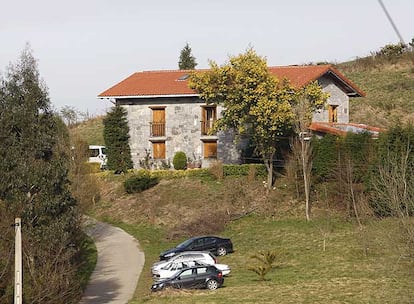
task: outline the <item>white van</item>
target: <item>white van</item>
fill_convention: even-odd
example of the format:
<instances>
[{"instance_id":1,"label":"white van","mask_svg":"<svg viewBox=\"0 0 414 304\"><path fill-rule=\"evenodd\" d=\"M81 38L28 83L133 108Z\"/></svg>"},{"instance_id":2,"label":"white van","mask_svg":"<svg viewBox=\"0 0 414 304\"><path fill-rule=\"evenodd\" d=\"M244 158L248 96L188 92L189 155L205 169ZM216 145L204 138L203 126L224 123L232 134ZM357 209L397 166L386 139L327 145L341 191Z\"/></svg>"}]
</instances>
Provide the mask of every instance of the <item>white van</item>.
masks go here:
<instances>
[{"instance_id":1,"label":"white van","mask_svg":"<svg viewBox=\"0 0 414 304\"><path fill-rule=\"evenodd\" d=\"M105 146L94 145L90 145L89 148L89 157L88 162L93 163L99 163L101 169L105 169L107 164L107 158L105 150Z\"/></svg>"}]
</instances>

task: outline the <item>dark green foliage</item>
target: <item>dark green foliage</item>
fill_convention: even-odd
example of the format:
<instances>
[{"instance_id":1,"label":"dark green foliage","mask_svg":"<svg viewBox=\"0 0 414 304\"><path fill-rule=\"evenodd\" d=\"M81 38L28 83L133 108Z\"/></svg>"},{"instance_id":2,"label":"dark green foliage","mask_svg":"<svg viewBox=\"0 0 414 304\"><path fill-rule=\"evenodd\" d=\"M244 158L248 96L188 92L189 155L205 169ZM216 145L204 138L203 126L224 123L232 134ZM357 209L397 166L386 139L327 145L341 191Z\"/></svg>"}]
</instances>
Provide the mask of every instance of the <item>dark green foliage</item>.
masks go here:
<instances>
[{"instance_id":1,"label":"dark green foliage","mask_svg":"<svg viewBox=\"0 0 414 304\"><path fill-rule=\"evenodd\" d=\"M410 125L406 127L402 127L401 125L396 125L388 130L388 131L381 134L378 140L378 147L379 145L378 153L379 161L386 161L387 157L390 153L399 154L404 154L410 148L409 158L409 162L412 163L414 162L414 126Z\"/></svg>"},{"instance_id":2,"label":"dark green foliage","mask_svg":"<svg viewBox=\"0 0 414 304\"><path fill-rule=\"evenodd\" d=\"M251 167L255 167L256 171L256 176L266 177L267 173L266 168L264 164L242 164L240 165L223 165L223 172L225 177L228 176L233 176L237 177L244 176L248 176Z\"/></svg>"},{"instance_id":3,"label":"dark green foliage","mask_svg":"<svg viewBox=\"0 0 414 304\"><path fill-rule=\"evenodd\" d=\"M106 116L103 121L104 127L104 137L106 148L107 157L108 157L107 163L108 169L113 170L116 174L125 173L133 167L131 156L129 141L129 129L126 110L120 106L115 106Z\"/></svg>"},{"instance_id":4,"label":"dark green foliage","mask_svg":"<svg viewBox=\"0 0 414 304\"><path fill-rule=\"evenodd\" d=\"M176 152L173 159L173 163L174 169L179 170L185 170L187 165L187 157L185 153L181 151Z\"/></svg>"},{"instance_id":5,"label":"dark green foliage","mask_svg":"<svg viewBox=\"0 0 414 304\"><path fill-rule=\"evenodd\" d=\"M349 133L343 138L339 139L339 155L341 163L345 166L347 161L350 161L353 169L353 183L359 183L365 181L369 173L370 167L372 163L375 151L376 142L372 138L371 134L367 132L357 134L353 133Z\"/></svg>"},{"instance_id":6,"label":"dark green foliage","mask_svg":"<svg viewBox=\"0 0 414 304\"><path fill-rule=\"evenodd\" d=\"M216 180L216 177L211 173L210 169L206 168L200 168L202 169L188 170L186 171L189 178L199 178L200 180L205 181L207 182Z\"/></svg>"},{"instance_id":7,"label":"dark green foliage","mask_svg":"<svg viewBox=\"0 0 414 304\"><path fill-rule=\"evenodd\" d=\"M181 51L178 65L180 70L194 70L197 65L196 60L196 58L192 55L191 50L192 52L191 48L187 42L185 46Z\"/></svg>"},{"instance_id":8,"label":"dark green foliage","mask_svg":"<svg viewBox=\"0 0 414 304\"><path fill-rule=\"evenodd\" d=\"M319 139L314 137L312 141L314 155L313 160L313 174L314 178L318 181L325 181L329 179L332 175L336 167L337 159L337 143L338 137L329 134Z\"/></svg>"},{"instance_id":9,"label":"dark green foliage","mask_svg":"<svg viewBox=\"0 0 414 304\"><path fill-rule=\"evenodd\" d=\"M1 219L0 224L1 234L5 239L0 241L0 257L8 256L13 245L10 225L16 216L22 218L24 281L23 291L26 303L73 303L81 290L75 276L78 259L78 253L83 236L80 231L77 203L69 191L68 171L70 158L70 147L67 129L63 122L52 112L46 87L40 79L36 62L31 53L30 48L26 47L22 54L19 62L10 66L0 84L0 209ZM0 303L12 303L10 291L13 285L13 267L9 264L2 274L0 289Z\"/></svg>"},{"instance_id":10,"label":"dark green foliage","mask_svg":"<svg viewBox=\"0 0 414 304\"><path fill-rule=\"evenodd\" d=\"M398 58L407 50L407 47L401 43L397 44L388 44L383 47L377 52L376 53L377 56L382 56L390 60Z\"/></svg>"},{"instance_id":11,"label":"dark green foliage","mask_svg":"<svg viewBox=\"0 0 414 304\"><path fill-rule=\"evenodd\" d=\"M124 182L124 187L126 192L130 194L134 193L141 192L157 185L159 181L159 177L151 176L149 172L147 171L143 171L145 172L141 172L137 175L127 178Z\"/></svg>"},{"instance_id":12,"label":"dark green foliage","mask_svg":"<svg viewBox=\"0 0 414 304\"><path fill-rule=\"evenodd\" d=\"M372 168L368 186L372 192L370 204L378 216L385 216L405 214L414 215L414 127L411 125L404 127L397 125L381 135L378 140L378 147L377 156Z\"/></svg>"}]
</instances>

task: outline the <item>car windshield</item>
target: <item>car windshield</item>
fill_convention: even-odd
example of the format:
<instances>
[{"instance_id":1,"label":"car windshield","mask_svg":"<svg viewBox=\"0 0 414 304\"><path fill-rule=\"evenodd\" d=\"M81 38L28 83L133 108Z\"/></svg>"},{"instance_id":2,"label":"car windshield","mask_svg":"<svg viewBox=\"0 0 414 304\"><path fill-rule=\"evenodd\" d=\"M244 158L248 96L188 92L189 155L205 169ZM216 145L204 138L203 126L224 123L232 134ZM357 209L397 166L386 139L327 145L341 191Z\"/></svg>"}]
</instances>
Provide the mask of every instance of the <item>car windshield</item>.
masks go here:
<instances>
[{"instance_id":1,"label":"car windshield","mask_svg":"<svg viewBox=\"0 0 414 304\"><path fill-rule=\"evenodd\" d=\"M160 268L162 269L165 270L167 270L171 267L172 263L169 263L164 266Z\"/></svg>"},{"instance_id":2,"label":"car windshield","mask_svg":"<svg viewBox=\"0 0 414 304\"><path fill-rule=\"evenodd\" d=\"M193 241L193 239L189 239L185 241L178 245L177 248L184 248L191 244Z\"/></svg>"}]
</instances>

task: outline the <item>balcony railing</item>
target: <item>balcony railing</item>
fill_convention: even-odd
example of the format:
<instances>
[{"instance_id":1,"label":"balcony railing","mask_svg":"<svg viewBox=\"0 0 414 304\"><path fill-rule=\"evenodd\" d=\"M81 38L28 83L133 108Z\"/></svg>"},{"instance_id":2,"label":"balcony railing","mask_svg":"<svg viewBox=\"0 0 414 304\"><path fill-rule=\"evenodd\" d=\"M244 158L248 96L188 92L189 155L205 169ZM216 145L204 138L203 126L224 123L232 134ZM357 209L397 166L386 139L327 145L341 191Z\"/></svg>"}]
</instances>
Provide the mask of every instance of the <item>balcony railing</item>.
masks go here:
<instances>
[{"instance_id":1,"label":"balcony railing","mask_svg":"<svg viewBox=\"0 0 414 304\"><path fill-rule=\"evenodd\" d=\"M153 137L164 137L165 135L165 122L151 122L150 125L150 136Z\"/></svg>"},{"instance_id":2,"label":"balcony railing","mask_svg":"<svg viewBox=\"0 0 414 304\"><path fill-rule=\"evenodd\" d=\"M209 135L209 132L212 128L215 121L213 120L209 120L207 121L201 121L201 134L204 135Z\"/></svg>"}]
</instances>

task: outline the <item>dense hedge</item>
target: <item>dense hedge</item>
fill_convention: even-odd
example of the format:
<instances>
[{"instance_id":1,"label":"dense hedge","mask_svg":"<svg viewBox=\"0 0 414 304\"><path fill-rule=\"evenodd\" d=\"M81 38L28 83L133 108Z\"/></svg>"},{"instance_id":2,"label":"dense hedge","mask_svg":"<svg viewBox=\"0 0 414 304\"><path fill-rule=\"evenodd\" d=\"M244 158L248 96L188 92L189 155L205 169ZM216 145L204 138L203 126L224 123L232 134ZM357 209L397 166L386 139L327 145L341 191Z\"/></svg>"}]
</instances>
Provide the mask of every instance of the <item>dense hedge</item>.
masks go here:
<instances>
[{"instance_id":1,"label":"dense hedge","mask_svg":"<svg viewBox=\"0 0 414 304\"><path fill-rule=\"evenodd\" d=\"M129 181L131 180L135 180L143 176L146 180L150 177L158 180L163 179L190 178L198 178L204 180L214 180L215 176L214 175L209 168L199 168L201 169L185 170L157 170L149 171L142 169L135 171L133 175L124 182L128 184L138 183L138 181ZM266 176L267 174L266 167L262 164L243 164L241 165L223 165L223 175L227 177L234 176L234 177L247 176L249 175L250 170L254 170L256 176Z\"/></svg>"},{"instance_id":2,"label":"dense hedge","mask_svg":"<svg viewBox=\"0 0 414 304\"><path fill-rule=\"evenodd\" d=\"M315 179L320 182L325 181L332 177L335 170L337 164L338 152L338 143L339 137L329 134L321 138L316 138L316 137L312 139L313 153L313 161L312 172Z\"/></svg>"},{"instance_id":3,"label":"dense hedge","mask_svg":"<svg viewBox=\"0 0 414 304\"><path fill-rule=\"evenodd\" d=\"M140 173L135 175L128 178L124 181L124 187L126 192L130 194L133 193L141 192L150 188L158 184L159 180L159 178L155 176L150 176L152 175L148 172L143 172L141 171Z\"/></svg>"},{"instance_id":4,"label":"dense hedge","mask_svg":"<svg viewBox=\"0 0 414 304\"><path fill-rule=\"evenodd\" d=\"M337 183L336 196L341 192L345 199L347 195L344 183L349 183L348 178L352 178L351 182L355 185L359 184L360 195L365 194L373 211L379 216L389 216L401 213L414 215L414 204L412 199L414 195L414 152L414 127L410 125L404 127L397 125L382 133L377 140L372 139L371 135L367 133L354 134L350 133L343 137L328 135L320 139L313 139L313 175L315 184L326 181Z\"/></svg>"},{"instance_id":5,"label":"dense hedge","mask_svg":"<svg viewBox=\"0 0 414 304\"><path fill-rule=\"evenodd\" d=\"M402 214L414 216L414 125L404 127L397 125L380 135L378 139L376 157L370 171L371 174L368 180L367 187L372 192L370 204L376 214L380 216L400 215Z\"/></svg>"},{"instance_id":6,"label":"dense hedge","mask_svg":"<svg viewBox=\"0 0 414 304\"><path fill-rule=\"evenodd\" d=\"M264 164L243 164L241 165L223 165L223 174L225 177L228 176L245 176L249 175L249 171L253 169L255 172L256 176L266 176L267 174L266 168Z\"/></svg>"}]
</instances>

